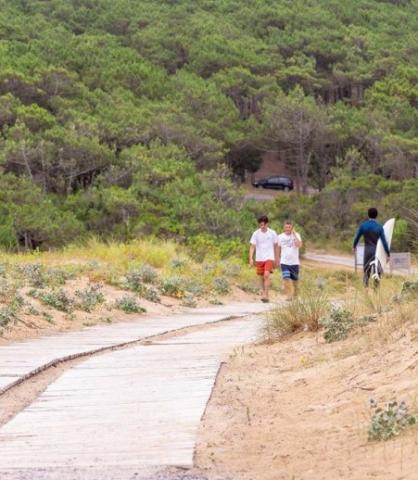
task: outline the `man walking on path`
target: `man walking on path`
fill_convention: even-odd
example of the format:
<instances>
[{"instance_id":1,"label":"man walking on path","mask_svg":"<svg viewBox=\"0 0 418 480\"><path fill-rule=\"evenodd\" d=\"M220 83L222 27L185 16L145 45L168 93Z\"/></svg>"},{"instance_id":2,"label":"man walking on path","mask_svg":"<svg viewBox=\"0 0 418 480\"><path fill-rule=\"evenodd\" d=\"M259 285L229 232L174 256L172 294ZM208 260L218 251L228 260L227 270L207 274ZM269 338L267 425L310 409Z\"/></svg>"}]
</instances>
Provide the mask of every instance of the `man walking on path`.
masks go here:
<instances>
[{"instance_id":1,"label":"man walking on path","mask_svg":"<svg viewBox=\"0 0 418 480\"><path fill-rule=\"evenodd\" d=\"M300 261L299 258L299 250L302 245L302 240L300 234L295 231L292 222L289 220L284 223L284 232L278 236L278 247L280 258L280 264L286 293L289 300L296 296L298 292L297 288L299 276Z\"/></svg>"},{"instance_id":2,"label":"man walking on path","mask_svg":"<svg viewBox=\"0 0 418 480\"><path fill-rule=\"evenodd\" d=\"M365 243L364 254L364 262L363 260L364 273L363 282L365 287L368 287L369 280L371 272L371 267L372 263L375 258L376 249L379 238L381 239L385 251L388 257L387 262L390 258L390 252L385 235L383 227L376 220L378 213L377 208L369 208L368 213L368 220L362 223L359 227L355 236L353 244L353 252L356 253L356 248L362 235Z\"/></svg>"},{"instance_id":3,"label":"man walking on path","mask_svg":"<svg viewBox=\"0 0 418 480\"><path fill-rule=\"evenodd\" d=\"M249 261L250 266L254 266L254 251L255 253L255 262L257 275L259 275L261 280L262 294L262 302L268 302L269 300L270 276L278 260L277 241L277 233L268 227L268 223L269 221L267 216L260 216L258 219L259 229L254 232L250 240Z\"/></svg>"}]
</instances>

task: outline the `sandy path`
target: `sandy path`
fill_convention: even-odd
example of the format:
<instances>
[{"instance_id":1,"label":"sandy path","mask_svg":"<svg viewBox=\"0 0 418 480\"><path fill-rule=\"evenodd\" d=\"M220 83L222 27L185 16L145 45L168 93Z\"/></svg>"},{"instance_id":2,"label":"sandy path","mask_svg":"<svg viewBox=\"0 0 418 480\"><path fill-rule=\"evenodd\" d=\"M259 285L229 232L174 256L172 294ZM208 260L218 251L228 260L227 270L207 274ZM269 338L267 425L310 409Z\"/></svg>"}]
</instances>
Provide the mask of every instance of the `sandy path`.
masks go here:
<instances>
[{"instance_id":1,"label":"sandy path","mask_svg":"<svg viewBox=\"0 0 418 480\"><path fill-rule=\"evenodd\" d=\"M394 399L405 400L413 410L418 411L418 327L416 323L409 328L395 332L394 341L387 345L360 347L360 342L367 342L367 330L358 337L328 345L324 344L320 335L302 334L277 344L247 347L245 352L232 358L222 370L213 396L201 427L196 456L197 466L213 480L418 480L418 428L412 429L394 440L387 442L371 443L367 441L367 431L370 420L368 401L370 397L382 402Z\"/></svg>"}]
</instances>

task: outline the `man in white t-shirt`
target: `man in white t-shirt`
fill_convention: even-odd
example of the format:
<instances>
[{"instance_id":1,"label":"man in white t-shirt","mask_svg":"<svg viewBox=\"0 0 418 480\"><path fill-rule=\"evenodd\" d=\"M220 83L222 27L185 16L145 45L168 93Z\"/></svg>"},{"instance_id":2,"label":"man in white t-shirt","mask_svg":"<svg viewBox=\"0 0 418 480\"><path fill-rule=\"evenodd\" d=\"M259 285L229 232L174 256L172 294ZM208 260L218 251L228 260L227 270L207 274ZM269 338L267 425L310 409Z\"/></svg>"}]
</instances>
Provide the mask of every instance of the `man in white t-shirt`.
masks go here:
<instances>
[{"instance_id":1,"label":"man in white t-shirt","mask_svg":"<svg viewBox=\"0 0 418 480\"><path fill-rule=\"evenodd\" d=\"M300 264L299 255L299 250L302 245L302 240L300 234L295 231L292 222L289 220L284 223L284 232L278 236L278 248L280 256L280 264L286 293L289 299L297 295L297 288L299 276L299 268Z\"/></svg>"},{"instance_id":2,"label":"man in white t-shirt","mask_svg":"<svg viewBox=\"0 0 418 480\"><path fill-rule=\"evenodd\" d=\"M270 276L273 271L274 267L278 262L277 237L277 233L268 227L268 223L269 221L267 216L260 216L258 219L259 229L253 233L250 241L249 260L250 266L254 266L254 252L255 254L255 263L257 275L259 275L261 279L262 295L262 302L268 302L269 300Z\"/></svg>"}]
</instances>

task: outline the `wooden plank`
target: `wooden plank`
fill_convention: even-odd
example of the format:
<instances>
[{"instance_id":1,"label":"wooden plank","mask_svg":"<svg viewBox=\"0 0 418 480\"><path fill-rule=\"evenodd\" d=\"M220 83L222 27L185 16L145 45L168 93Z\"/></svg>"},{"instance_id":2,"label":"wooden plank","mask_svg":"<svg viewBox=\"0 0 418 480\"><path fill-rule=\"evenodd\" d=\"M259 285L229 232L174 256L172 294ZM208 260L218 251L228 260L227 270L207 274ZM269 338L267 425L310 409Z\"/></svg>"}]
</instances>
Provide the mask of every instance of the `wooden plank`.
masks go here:
<instances>
[{"instance_id":1,"label":"wooden plank","mask_svg":"<svg viewBox=\"0 0 418 480\"><path fill-rule=\"evenodd\" d=\"M27 469L71 467L75 468L117 466L125 467L176 466L192 466L195 441L198 426L212 389L222 357L235 346L255 340L262 318L253 318L237 320L154 344L138 346L93 357L67 372L53 384L31 405L0 430L0 469Z\"/></svg>"},{"instance_id":2,"label":"wooden plank","mask_svg":"<svg viewBox=\"0 0 418 480\"><path fill-rule=\"evenodd\" d=\"M166 316L138 316L136 320L110 325L103 325L86 328L80 331L69 332L11 344L0 347L0 394L19 380L28 376L33 372L57 360L106 348L134 341L169 331L221 320L232 315L237 316L260 312L267 308L262 304L249 304L243 303L192 310L183 313Z\"/></svg>"}]
</instances>

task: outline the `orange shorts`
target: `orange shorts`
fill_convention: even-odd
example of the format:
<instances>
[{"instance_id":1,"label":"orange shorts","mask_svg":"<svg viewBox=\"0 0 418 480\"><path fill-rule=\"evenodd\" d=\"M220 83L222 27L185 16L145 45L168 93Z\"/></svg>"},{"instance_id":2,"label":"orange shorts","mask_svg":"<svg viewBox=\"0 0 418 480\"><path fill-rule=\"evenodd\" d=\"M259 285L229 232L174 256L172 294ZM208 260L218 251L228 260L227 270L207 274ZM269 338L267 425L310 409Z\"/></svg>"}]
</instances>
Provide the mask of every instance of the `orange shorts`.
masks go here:
<instances>
[{"instance_id":1,"label":"orange shorts","mask_svg":"<svg viewBox=\"0 0 418 480\"><path fill-rule=\"evenodd\" d=\"M256 261L256 271L257 275L264 275L265 272L272 272L274 268L274 263L271 259L266 261Z\"/></svg>"}]
</instances>

